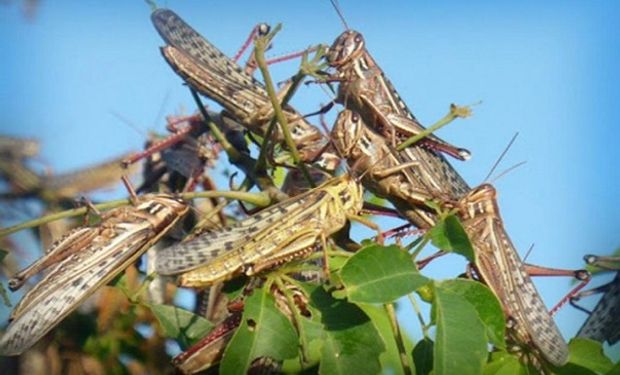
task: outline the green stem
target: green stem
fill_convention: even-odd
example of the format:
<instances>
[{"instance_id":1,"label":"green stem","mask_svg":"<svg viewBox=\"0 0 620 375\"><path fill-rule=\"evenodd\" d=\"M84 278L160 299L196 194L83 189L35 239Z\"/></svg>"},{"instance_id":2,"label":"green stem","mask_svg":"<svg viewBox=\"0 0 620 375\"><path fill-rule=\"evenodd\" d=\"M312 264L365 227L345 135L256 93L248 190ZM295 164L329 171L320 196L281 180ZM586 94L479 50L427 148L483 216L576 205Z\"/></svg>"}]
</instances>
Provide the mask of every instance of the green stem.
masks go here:
<instances>
[{"instance_id":1,"label":"green stem","mask_svg":"<svg viewBox=\"0 0 620 375\"><path fill-rule=\"evenodd\" d=\"M304 54L301 66L297 73L293 76L285 94L282 99L281 103L281 107L286 106L292 97L307 75L312 73L319 69L320 69L319 62L324 54L324 48L321 46L316 49L315 57L308 63L307 58ZM277 121L275 116L270 122L265 134L255 168L255 171L265 168L269 141L270 141ZM310 187L315 187L314 181L310 180Z\"/></svg>"},{"instance_id":2,"label":"green stem","mask_svg":"<svg viewBox=\"0 0 620 375\"><path fill-rule=\"evenodd\" d=\"M222 146L227 154L231 163L239 167L246 175L246 179L242 186L248 191L252 186L247 177L249 175L249 180L253 181L259 186L261 190L268 190L275 187L273 180L263 171L257 167L258 162L245 153L240 152L230 144L216 124L205 109L200 98L195 90L190 88L191 93L204 119L212 134Z\"/></svg>"},{"instance_id":3,"label":"green stem","mask_svg":"<svg viewBox=\"0 0 620 375\"><path fill-rule=\"evenodd\" d=\"M409 138L396 147L397 151L401 151L406 148L431 134L432 133L448 124L458 117L463 118L467 117L471 114L471 110L467 107L459 107L453 104L450 108L450 112L445 116L430 127L415 135Z\"/></svg>"},{"instance_id":4,"label":"green stem","mask_svg":"<svg viewBox=\"0 0 620 375\"><path fill-rule=\"evenodd\" d=\"M0 230L0 238L12 233L25 229L38 226L61 219L85 214L89 208L87 207L81 207L64 211L48 215L32 220L9 227ZM129 199L121 199L99 204L93 206L99 210L106 210L129 204L130 203Z\"/></svg>"},{"instance_id":5,"label":"green stem","mask_svg":"<svg viewBox=\"0 0 620 375\"><path fill-rule=\"evenodd\" d=\"M235 149L228 141L224 135L217 126L204 107L201 100L196 91L192 88L189 88L193 98L197 104L200 112L204 120L208 126L211 132L214 137L220 144L226 152L230 160L234 163L237 161L241 160L241 156L238 150Z\"/></svg>"},{"instance_id":6,"label":"green stem","mask_svg":"<svg viewBox=\"0 0 620 375\"><path fill-rule=\"evenodd\" d=\"M335 248L337 249L332 249L328 250L328 255L333 256L339 257L348 258L352 257L354 254L353 252L346 251Z\"/></svg>"},{"instance_id":7,"label":"green stem","mask_svg":"<svg viewBox=\"0 0 620 375\"><path fill-rule=\"evenodd\" d=\"M267 163L267 156L269 148L269 144L277 121L275 118L272 118L269 124L262 142L256 164L255 163L254 173L256 174L260 173L266 169Z\"/></svg>"},{"instance_id":8,"label":"green stem","mask_svg":"<svg viewBox=\"0 0 620 375\"><path fill-rule=\"evenodd\" d=\"M429 242L430 240L428 237L424 236L422 240L418 242L414 241L412 245L417 243L417 245L413 252L411 253L412 259L416 259L419 254L423 249ZM410 250L410 244L407 248L407 250Z\"/></svg>"},{"instance_id":9,"label":"green stem","mask_svg":"<svg viewBox=\"0 0 620 375\"><path fill-rule=\"evenodd\" d=\"M420 323L423 333L424 337L429 337L428 327L425 322L420 308L417 302L412 294L407 294L408 298L413 308Z\"/></svg>"},{"instance_id":10,"label":"green stem","mask_svg":"<svg viewBox=\"0 0 620 375\"><path fill-rule=\"evenodd\" d=\"M146 4L151 8L151 11L154 11L158 9L156 2L153 0L145 0Z\"/></svg>"},{"instance_id":11,"label":"green stem","mask_svg":"<svg viewBox=\"0 0 620 375\"><path fill-rule=\"evenodd\" d=\"M199 198L225 198L233 200L239 200L263 207L270 204L271 200L268 194L260 193L253 193L234 191L205 191L201 192L192 192L179 194L180 197L187 200ZM32 220L9 227L0 230L0 238L12 233L25 229L39 226L57 220L86 214L88 207L80 207L73 209L64 211L48 215ZM102 211L130 204L130 199L121 199L93 205L96 209Z\"/></svg>"},{"instance_id":12,"label":"green stem","mask_svg":"<svg viewBox=\"0 0 620 375\"><path fill-rule=\"evenodd\" d=\"M280 29L276 27L273 32L269 35L257 38L255 42L255 59L263 77L268 95L273 106L276 118L282 129L283 135L286 143L291 152L294 162L300 169L310 184L314 187L312 179L305 165L301 160L299 153L290 133L287 120L282 110L282 107L277 97L274 87L275 87L266 63L264 53L273 34L274 34Z\"/></svg>"},{"instance_id":13,"label":"green stem","mask_svg":"<svg viewBox=\"0 0 620 375\"><path fill-rule=\"evenodd\" d=\"M239 200L261 207L265 207L272 203L268 193L255 193L239 191L202 191L200 192L188 192L179 194L180 198L187 200L199 198L225 198L233 200Z\"/></svg>"},{"instance_id":14,"label":"green stem","mask_svg":"<svg viewBox=\"0 0 620 375\"><path fill-rule=\"evenodd\" d=\"M399 353L400 358L403 371L404 375L412 375L412 369L408 359L408 356L405 348L403 339L397 319L393 303L389 303L384 305L386 311L389 318L390 324Z\"/></svg>"},{"instance_id":15,"label":"green stem","mask_svg":"<svg viewBox=\"0 0 620 375\"><path fill-rule=\"evenodd\" d=\"M300 263L295 265L287 266L283 266L278 270L281 270L281 277L285 277L287 273L288 274L293 274L311 271L322 271L324 268L316 266L305 263ZM304 259L306 261L312 259L309 257Z\"/></svg>"}]
</instances>

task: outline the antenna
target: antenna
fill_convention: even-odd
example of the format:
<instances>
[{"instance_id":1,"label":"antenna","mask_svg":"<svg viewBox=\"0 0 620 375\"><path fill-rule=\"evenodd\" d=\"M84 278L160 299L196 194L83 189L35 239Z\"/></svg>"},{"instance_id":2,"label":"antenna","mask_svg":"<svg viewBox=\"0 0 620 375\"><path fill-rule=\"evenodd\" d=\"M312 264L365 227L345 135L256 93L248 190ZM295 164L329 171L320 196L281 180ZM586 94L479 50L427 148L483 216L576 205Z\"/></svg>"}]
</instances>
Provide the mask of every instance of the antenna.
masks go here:
<instances>
[{"instance_id":1,"label":"antenna","mask_svg":"<svg viewBox=\"0 0 620 375\"><path fill-rule=\"evenodd\" d=\"M505 170L492 180L490 183L493 184L500 178L507 174L513 170L527 163L527 161L522 161L512 166Z\"/></svg>"},{"instance_id":2,"label":"antenna","mask_svg":"<svg viewBox=\"0 0 620 375\"><path fill-rule=\"evenodd\" d=\"M532 243L529 248L524 257L523 258L522 262L526 262L527 259L533 250L534 248L534 243Z\"/></svg>"},{"instance_id":3,"label":"antenna","mask_svg":"<svg viewBox=\"0 0 620 375\"><path fill-rule=\"evenodd\" d=\"M131 129L136 132L139 136L145 139L149 136L148 135L142 128L138 126L133 122L117 112L110 109L109 113L118 120L125 124L126 125Z\"/></svg>"},{"instance_id":4,"label":"antenna","mask_svg":"<svg viewBox=\"0 0 620 375\"><path fill-rule=\"evenodd\" d=\"M350 29L344 17L340 7L337 0L330 0L330 2L334 8L336 12L344 26L346 30L350 30Z\"/></svg>"},{"instance_id":5,"label":"antenna","mask_svg":"<svg viewBox=\"0 0 620 375\"><path fill-rule=\"evenodd\" d=\"M499 164L510 148L516 139L519 134L517 131L508 144L494 164L488 174L483 181L487 181L493 173Z\"/></svg>"}]
</instances>

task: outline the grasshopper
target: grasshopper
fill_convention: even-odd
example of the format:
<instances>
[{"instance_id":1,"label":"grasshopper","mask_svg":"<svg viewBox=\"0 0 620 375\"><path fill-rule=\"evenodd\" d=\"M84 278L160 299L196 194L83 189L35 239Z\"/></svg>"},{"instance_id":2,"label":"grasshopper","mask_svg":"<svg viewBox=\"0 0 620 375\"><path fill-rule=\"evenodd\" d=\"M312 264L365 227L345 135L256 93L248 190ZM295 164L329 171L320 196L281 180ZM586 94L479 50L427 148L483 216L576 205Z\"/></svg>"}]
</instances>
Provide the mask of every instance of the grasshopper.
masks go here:
<instances>
[{"instance_id":1,"label":"grasshopper","mask_svg":"<svg viewBox=\"0 0 620 375\"><path fill-rule=\"evenodd\" d=\"M42 188L44 192L49 191L53 196L69 198L74 197L80 193L86 192L117 184L122 175L131 175L137 172L137 168L133 168L129 170L122 168L121 163L128 155L123 155L114 159L93 165L68 173L46 177L42 180Z\"/></svg>"},{"instance_id":2,"label":"grasshopper","mask_svg":"<svg viewBox=\"0 0 620 375\"><path fill-rule=\"evenodd\" d=\"M472 239L477 258L476 266L477 274L498 296L507 314L515 323L510 335L516 342L528 345L534 344L540 351L554 353L545 356L552 364L560 365L566 361L567 347L538 294L503 227L495 199L495 190L491 185L485 185L467 193L469 189L465 183L447 163L437 163L438 159L432 157L434 151L416 147L396 152L385 138L368 127L360 116L354 112L346 110L339 114L332 132L333 143L340 154L347 159L354 170L367 171L362 179L364 186L378 195L389 199L400 212L419 228L428 229L437 223L437 216L425 205L426 201L436 199L447 203L453 197L460 197L465 229ZM454 177L458 183L444 183Z\"/></svg>"},{"instance_id":3,"label":"grasshopper","mask_svg":"<svg viewBox=\"0 0 620 375\"><path fill-rule=\"evenodd\" d=\"M172 363L182 374L193 374L207 369L219 363L226 348L242 321L245 304L245 297L253 293L255 288L262 284L261 280L255 278L250 280L248 284L244 289L240 297L228 304L229 313L226 318L216 325L206 336L173 359ZM274 297L276 307L294 324L295 320L294 313L291 309L295 309L305 316L309 314L307 306L309 296L297 285L286 282L281 285L288 290L283 292L276 284L271 284L270 291ZM293 297L290 305L284 293L291 293Z\"/></svg>"},{"instance_id":4,"label":"grasshopper","mask_svg":"<svg viewBox=\"0 0 620 375\"><path fill-rule=\"evenodd\" d=\"M250 217L220 230L202 235L190 241L176 245L161 251L157 272L164 275L182 274L178 281L180 286L199 288L230 279L239 274L252 275L309 254L319 247L325 248L327 237L341 229L349 219L363 221L357 215L363 207L363 190L360 184L347 174L330 180L320 186L297 196L281 202Z\"/></svg>"},{"instance_id":5,"label":"grasshopper","mask_svg":"<svg viewBox=\"0 0 620 375\"><path fill-rule=\"evenodd\" d=\"M335 101L360 114L367 124L375 129L390 140L393 147L422 132L424 128L415 117L402 100L392 84L370 54L366 48L364 38L361 33L351 30L347 30L336 39L329 49L326 58L329 65L337 70L337 74L327 80L339 82L338 93ZM470 156L469 150L456 147L435 136L431 135L418 142L420 146L443 152L461 160L467 160Z\"/></svg>"},{"instance_id":6,"label":"grasshopper","mask_svg":"<svg viewBox=\"0 0 620 375\"><path fill-rule=\"evenodd\" d=\"M620 341L620 257L607 257L591 255L586 255L584 258L587 263L606 270L617 270L616 274L613 280L608 283L587 291L582 292L573 297L571 304L579 309L585 310L574 303L581 298L590 295L598 293L604 293L602 297L579 330L576 336L588 338L602 342L607 341L611 346Z\"/></svg>"},{"instance_id":7,"label":"grasshopper","mask_svg":"<svg viewBox=\"0 0 620 375\"><path fill-rule=\"evenodd\" d=\"M0 159L22 160L34 157L38 155L40 146L38 141L34 139L20 138L0 135Z\"/></svg>"},{"instance_id":8,"label":"grasshopper","mask_svg":"<svg viewBox=\"0 0 620 375\"><path fill-rule=\"evenodd\" d=\"M41 189L42 182L43 178L23 162L19 160L0 158L0 176L5 179L9 187L10 193L6 193L7 196L11 198L31 195L35 192Z\"/></svg>"},{"instance_id":9,"label":"grasshopper","mask_svg":"<svg viewBox=\"0 0 620 375\"><path fill-rule=\"evenodd\" d=\"M44 269L50 270L35 287L27 292L12 312L9 325L0 340L0 355L18 355L33 345L78 306L100 286L104 285L132 263L167 232L182 217L188 212L190 206L173 196L162 194L152 194L134 198L134 205L112 210L104 214L100 223L94 226L78 228L70 232L52 246L43 257L15 275L9 282L10 289L16 290L30 277Z\"/></svg>"},{"instance_id":10,"label":"grasshopper","mask_svg":"<svg viewBox=\"0 0 620 375\"><path fill-rule=\"evenodd\" d=\"M0 161L0 171L4 172L12 188L11 197L27 197L36 196L47 202L57 202L63 199L70 199L81 193L88 192L118 183L121 176L134 174L138 169L134 167L129 170L121 168L121 161L127 157L123 156L112 160L82 168L65 174L45 176L37 173L21 163Z\"/></svg>"},{"instance_id":11,"label":"grasshopper","mask_svg":"<svg viewBox=\"0 0 620 375\"><path fill-rule=\"evenodd\" d=\"M193 374L207 369L220 362L225 349L241 322L242 315L242 311L234 311L225 319L210 331L208 335L203 338L191 347L174 358L172 363L182 374Z\"/></svg>"},{"instance_id":12,"label":"grasshopper","mask_svg":"<svg viewBox=\"0 0 620 375\"><path fill-rule=\"evenodd\" d=\"M151 16L152 22L168 46L161 48L162 55L174 71L198 92L214 100L225 108L221 118L234 119L249 130L263 137L267 135L268 126L273 114L273 107L263 85L248 74L236 63L211 44L173 12L166 9L157 9ZM318 128L307 122L302 115L289 106L285 106L284 111L288 121L293 140L299 151L301 158L304 162L312 162L320 157L317 163L330 171L335 169L336 156L322 153L327 146L328 141ZM272 138L282 145L284 139L281 131L278 127ZM286 88L280 92L286 93Z\"/></svg>"},{"instance_id":13,"label":"grasshopper","mask_svg":"<svg viewBox=\"0 0 620 375\"><path fill-rule=\"evenodd\" d=\"M503 226L496 199L497 194L495 188L489 184L484 184L474 189L459 201L458 206L463 226L473 244L476 259L474 269L476 276L488 286L498 298L507 317L508 336L527 356L536 367L542 366L540 359L544 359L555 366L563 366L568 360L568 348L557 326L548 312Z\"/></svg>"},{"instance_id":14,"label":"grasshopper","mask_svg":"<svg viewBox=\"0 0 620 375\"><path fill-rule=\"evenodd\" d=\"M340 156L346 158L350 166L361 174L364 186L377 195L388 199L412 223L419 228L428 229L437 223L436 213L424 203L431 199L450 200L458 200L471 189L440 153L421 147L410 147L398 152L391 146L388 140L368 126L361 116L355 112L344 109L338 116L331 133L332 142Z\"/></svg>"},{"instance_id":15,"label":"grasshopper","mask_svg":"<svg viewBox=\"0 0 620 375\"><path fill-rule=\"evenodd\" d=\"M9 136L0 136L0 177L6 180L12 193L17 194L28 192L38 187L41 183L41 177L27 166L27 160L38 155L40 146L38 141L33 139L11 137Z\"/></svg>"}]
</instances>

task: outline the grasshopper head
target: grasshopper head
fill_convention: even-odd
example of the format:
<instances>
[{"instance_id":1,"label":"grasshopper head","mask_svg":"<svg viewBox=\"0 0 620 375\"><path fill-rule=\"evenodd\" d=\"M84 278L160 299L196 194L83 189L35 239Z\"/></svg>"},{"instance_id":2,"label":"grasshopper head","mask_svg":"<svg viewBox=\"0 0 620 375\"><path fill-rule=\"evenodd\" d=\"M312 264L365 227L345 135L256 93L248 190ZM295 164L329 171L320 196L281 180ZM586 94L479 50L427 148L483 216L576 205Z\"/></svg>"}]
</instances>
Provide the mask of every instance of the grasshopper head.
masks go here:
<instances>
[{"instance_id":1,"label":"grasshopper head","mask_svg":"<svg viewBox=\"0 0 620 375\"><path fill-rule=\"evenodd\" d=\"M337 67L344 65L358 57L365 49L365 42L361 33L351 30L347 30L338 37L329 49L326 58L330 66Z\"/></svg>"},{"instance_id":2,"label":"grasshopper head","mask_svg":"<svg viewBox=\"0 0 620 375\"><path fill-rule=\"evenodd\" d=\"M339 113L332 130L332 140L340 156L347 159L351 154L358 143L359 138L362 128L361 117L355 112L348 110L344 110Z\"/></svg>"},{"instance_id":3,"label":"grasshopper head","mask_svg":"<svg viewBox=\"0 0 620 375\"><path fill-rule=\"evenodd\" d=\"M150 194L140 197L140 202L136 208L134 215L138 217L145 218L155 226L155 230L159 231L167 227L186 214L189 210L189 205L179 198L166 194Z\"/></svg>"},{"instance_id":4,"label":"grasshopper head","mask_svg":"<svg viewBox=\"0 0 620 375\"><path fill-rule=\"evenodd\" d=\"M487 214L499 215L499 210L496 203L497 191L491 184L483 184L473 189L465 196L461 199L458 205L464 217L475 217Z\"/></svg>"}]
</instances>

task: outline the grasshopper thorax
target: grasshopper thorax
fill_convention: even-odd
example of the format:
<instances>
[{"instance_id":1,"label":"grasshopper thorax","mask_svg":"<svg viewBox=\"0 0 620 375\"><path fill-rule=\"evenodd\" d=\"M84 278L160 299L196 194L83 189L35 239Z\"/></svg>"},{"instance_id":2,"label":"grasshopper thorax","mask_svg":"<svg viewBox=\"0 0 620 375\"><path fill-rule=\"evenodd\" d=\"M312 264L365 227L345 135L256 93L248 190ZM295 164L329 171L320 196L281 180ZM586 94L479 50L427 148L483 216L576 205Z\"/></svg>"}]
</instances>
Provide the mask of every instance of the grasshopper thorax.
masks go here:
<instances>
[{"instance_id":1,"label":"grasshopper thorax","mask_svg":"<svg viewBox=\"0 0 620 375\"><path fill-rule=\"evenodd\" d=\"M363 205L363 196L364 192L361 184L358 179L348 174L344 174L327 181L316 189L322 189L335 198L340 202L341 208L344 212L357 215L361 210Z\"/></svg>"},{"instance_id":2,"label":"grasshopper thorax","mask_svg":"<svg viewBox=\"0 0 620 375\"><path fill-rule=\"evenodd\" d=\"M329 65L333 67L340 67L355 59L363 53L365 49L365 42L362 34L353 30L347 30L338 37L329 49L326 58Z\"/></svg>"}]
</instances>

